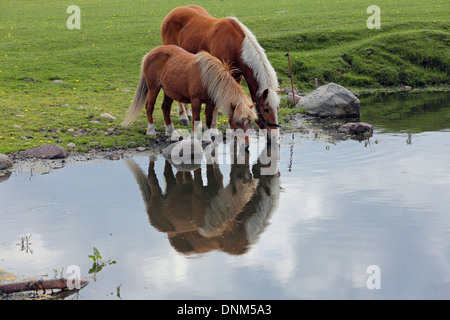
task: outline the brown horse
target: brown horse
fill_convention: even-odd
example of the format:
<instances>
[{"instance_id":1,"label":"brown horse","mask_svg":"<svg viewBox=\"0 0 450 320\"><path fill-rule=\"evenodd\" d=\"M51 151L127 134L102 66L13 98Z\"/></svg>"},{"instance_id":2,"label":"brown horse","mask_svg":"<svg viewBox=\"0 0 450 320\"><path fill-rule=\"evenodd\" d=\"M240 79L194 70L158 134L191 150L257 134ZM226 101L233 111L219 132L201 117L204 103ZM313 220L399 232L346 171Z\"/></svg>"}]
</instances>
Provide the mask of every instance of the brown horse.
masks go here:
<instances>
[{"instance_id":1,"label":"brown horse","mask_svg":"<svg viewBox=\"0 0 450 320\"><path fill-rule=\"evenodd\" d=\"M241 129L245 131L249 128L251 121L257 118L254 108L254 104L232 76L228 66L215 57L204 51L194 54L174 45L163 45L152 50L144 57L141 68L141 73L138 85L133 101L128 109L126 118L123 122L124 126L131 124L138 116L145 102L148 122L147 135L155 135L156 131L153 122L153 112L155 103L160 90L163 89L164 95L162 106L167 134L178 139L177 134L173 127L170 115L171 107L173 100L185 103L191 103L193 112L193 130L197 131L200 120L201 105L205 102L206 124L207 128L211 130L213 115L216 111L216 105L224 108L229 117L230 126L234 129Z\"/></svg>"},{"instance_id":2,"label":"brown horse","mask_svg":"<svg viewBox=\"0 0 450 320\"><path fill-rule=\"evenodd\" d=\"M264 50L259 44L251 31L234 17L222 18L216 18L210 15L204 8L193 5L175 8L166 16L162 23L161 32L163 44L172 44L177 45L190 52L194 53L204 50L223 61L225 61L238 71L233 74L239 84L243 76L247 82L251 96L256 105L256 111L258 115L257 123L261 129L275 129L279 128L277 114L279 109L278 82L276 73L268 60ZM179 102L180 122L186 121L185 113L188 106ZM274 130L277 137L279 130Z\"/></svg>"}]
</instances>

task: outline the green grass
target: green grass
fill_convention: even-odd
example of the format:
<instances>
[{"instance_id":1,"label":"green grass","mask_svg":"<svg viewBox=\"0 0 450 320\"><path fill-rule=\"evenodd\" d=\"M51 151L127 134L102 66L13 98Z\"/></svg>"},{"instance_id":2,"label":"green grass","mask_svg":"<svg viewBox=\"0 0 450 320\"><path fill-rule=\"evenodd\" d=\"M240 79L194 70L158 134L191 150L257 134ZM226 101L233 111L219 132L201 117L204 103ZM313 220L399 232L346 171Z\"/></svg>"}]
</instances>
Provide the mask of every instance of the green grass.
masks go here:
<instances>
[{"instance_id":1,"label":"green grass","mask_svg":"<svg viewBox=\"0 0 450 320\"><path fill-rule=\"evenodd\" d=\"M132 127L124 129L120 125L136 88L142 56L154 47L160 45L160 24L170 10L178 6L194 3L205 7L210 13L218 17L235 15L255 33L277 72L281 86L290 86L288 65L285 51L290 51L295 87L312 90L315 77L322 83L335 82L356 90L388 90L404 84L423 89L446 86L449 82L449 21L450 5L447 0L423 1L379 0L376 4L381 8L381 30L366 28L367 8L373 2L358 0L287 1L273 2L258 0L236 1L114 0L80 1L42 0L38 1L18 0L1 0L0 23L0 153L9 153L49 143L65 146L71 142L76 144L76 150L85 151L92 148L133 147L148 144L150 138L145 136L146 120L144 114ZM69 30L66 25L68 5L77 4L81 10L81 30ZM156 125L162 130L162 118L160 109L156 108ZM107 112L118 118L114 121L105 120L99 115ZM57 79L64 82L52 82Z\"/></svg>"}]
</instances>

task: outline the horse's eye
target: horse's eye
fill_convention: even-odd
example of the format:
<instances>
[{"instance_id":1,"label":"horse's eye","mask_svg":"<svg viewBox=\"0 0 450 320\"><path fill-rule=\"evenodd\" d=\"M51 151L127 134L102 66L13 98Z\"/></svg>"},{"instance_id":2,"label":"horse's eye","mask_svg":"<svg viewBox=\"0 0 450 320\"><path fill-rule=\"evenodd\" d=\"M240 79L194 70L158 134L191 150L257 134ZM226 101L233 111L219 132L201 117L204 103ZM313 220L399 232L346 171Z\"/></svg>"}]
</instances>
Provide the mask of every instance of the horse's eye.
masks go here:
<instances>
[{"instance_id":1,"label":"horse's eye","mask_svg":"<svg viewBox=\"0 0 450 320\"><path fill-rule=\"evenodd\" d=\"M238 121L236 121L236 125L239 126L240 124L240 122Z\"/></svg>"},{"instance_id":2,"label":"horse's eye","mask_svg":"<svg viewBox=\"0 0 450 320\"><path fill-rule=\"evenodd\" d=\"M268 113L269 111L270 110L266 108L262 110L264 110L264 112Z\"/></svg>"}]
</instances>

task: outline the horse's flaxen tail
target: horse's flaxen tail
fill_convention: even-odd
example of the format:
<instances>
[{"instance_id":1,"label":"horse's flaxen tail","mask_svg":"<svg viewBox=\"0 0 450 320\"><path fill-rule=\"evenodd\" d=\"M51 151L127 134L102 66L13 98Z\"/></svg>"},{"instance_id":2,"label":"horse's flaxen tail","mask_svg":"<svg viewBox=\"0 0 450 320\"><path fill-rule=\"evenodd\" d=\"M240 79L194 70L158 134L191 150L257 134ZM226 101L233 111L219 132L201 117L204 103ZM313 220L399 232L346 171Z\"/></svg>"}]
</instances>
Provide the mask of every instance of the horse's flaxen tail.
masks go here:
<instances>
[{"instance_id":1,"label":"horse's flaxen tail","mask_svg":"<svg viewBox=\"0 0 450 320\"><path fill-rule=\"evenodd\" d=\"M146 81L142 67L137 88L132 102L127 112L126 117L122 123L122 126L128 126L137 119L144 105L147 98L148 90Z\"/></svg>"}]
</instances>

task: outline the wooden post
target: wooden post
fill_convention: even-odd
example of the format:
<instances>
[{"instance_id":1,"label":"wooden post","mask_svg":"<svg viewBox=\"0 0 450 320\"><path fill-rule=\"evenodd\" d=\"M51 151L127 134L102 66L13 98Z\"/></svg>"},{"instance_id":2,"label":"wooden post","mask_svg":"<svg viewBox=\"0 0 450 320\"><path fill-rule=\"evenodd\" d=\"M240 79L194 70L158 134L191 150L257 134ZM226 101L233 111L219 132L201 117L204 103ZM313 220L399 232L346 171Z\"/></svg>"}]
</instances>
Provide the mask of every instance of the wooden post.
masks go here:
<instances>
[{"instance_id":1,"label":"wooden post","mask_svg":"<svg viewBox=\"0 0 450 320\"><path fill-rule=\"evenodd\" d=\"M291 81L291 91L294 104L294 106L296 105L295 100L295 96L293 84L292 72L291 67L289 51L287 51L286 55L288 58L289 72L290 72L289 76Z\"/></svg>"}]
</instances>

